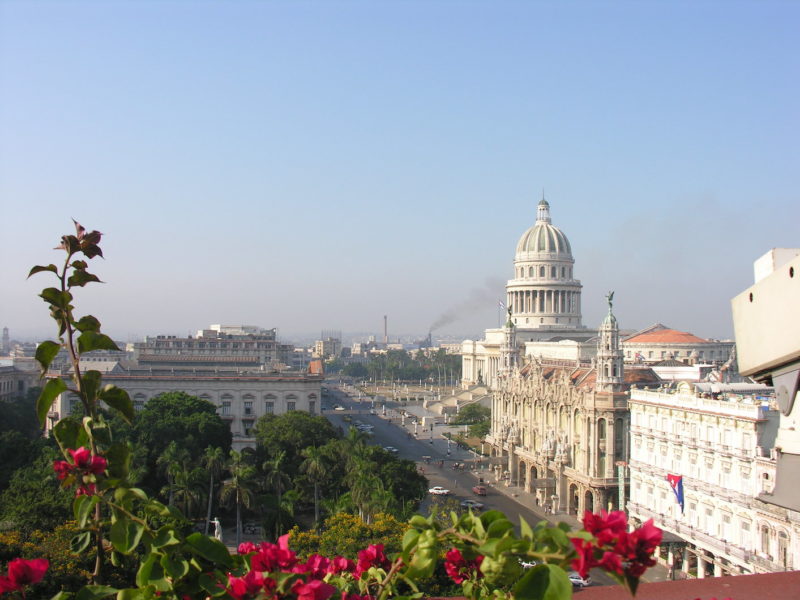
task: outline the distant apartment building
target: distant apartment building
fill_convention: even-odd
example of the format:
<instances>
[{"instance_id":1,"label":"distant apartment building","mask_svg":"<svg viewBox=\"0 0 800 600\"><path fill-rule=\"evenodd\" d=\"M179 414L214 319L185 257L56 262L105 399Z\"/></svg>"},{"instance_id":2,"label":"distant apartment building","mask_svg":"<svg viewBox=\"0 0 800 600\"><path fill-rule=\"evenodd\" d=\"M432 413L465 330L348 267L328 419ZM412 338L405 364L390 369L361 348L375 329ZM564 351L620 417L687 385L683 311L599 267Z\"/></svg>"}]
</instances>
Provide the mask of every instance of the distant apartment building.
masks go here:
<instances>
[{"instance_id":1,"label":"distant apartment building","mask_svg":"<svg viewBox=\"0 0 800 600\"><path fill-rule=\"evenodd\" d=\"M682 383L671 388L658 390L633 389L628 403L631 416L630 443L630 500L627 504L630 517L638 521L652 520L666 532L667 564L685 576L703 577L800 569L800 514L767 504L758 499L759 494L771 492L776 472L773 449L779 425L779 413L765 397L772 389L754 384ZM683 507L678 502L678 487L682 487ZM676 483L674 492L668 476Z\"/></svg>"},{"instance_id":2,"label":"distant apartment building","mask_svg":"<svg viewBox=\"0 0 800 600\"><path fill-rule=\"evenodd\" d=\"M144 342L134 344L134 359L140 367L159 367L204 369L231 368L255 370L272 370L291 363L291 356L294 349L293 345L278 342L276 329L263 329L253 326L238 325L234 326L211 325L209 329L199 330L195 337L159 336L145 338Z\"/></svg>"},{"instance_id":3,"label":"distant apartment building","mask_svg":"<svg viewBox=\"0 0 800 600\"><path fill-rule=\"evenodd\" d=\"M277 415L296 410L316 415L320 414L321 387L324 376L321 369L309 368L310 372L292 373L269 373L254 371L246 373L234 370L191 369L193 370L144 368L120 369L103 374L103 383L115 385L127 391L136 410L141 410L150 399L162 393L181 391L207 400L216 406L218 414L229 423L233 436L233 449L256 446L253 431L256 420L263 415L272 414ZM48 429L64 416L70 414L79 401L78 397L66 391L57 398L48 416Z\"/></svg>"},{"instance_id":4,"label":"distant apartment building","mask_svg":"<svg viewBox=\"0 0 800 600\"><path fill-rule=\"evenodd\" d=\"M326 359L338 357L341 354L342 348L341 338L327 337L324 339L315 341L313 353L314 357Z\"/></svg>"}]
</instances>

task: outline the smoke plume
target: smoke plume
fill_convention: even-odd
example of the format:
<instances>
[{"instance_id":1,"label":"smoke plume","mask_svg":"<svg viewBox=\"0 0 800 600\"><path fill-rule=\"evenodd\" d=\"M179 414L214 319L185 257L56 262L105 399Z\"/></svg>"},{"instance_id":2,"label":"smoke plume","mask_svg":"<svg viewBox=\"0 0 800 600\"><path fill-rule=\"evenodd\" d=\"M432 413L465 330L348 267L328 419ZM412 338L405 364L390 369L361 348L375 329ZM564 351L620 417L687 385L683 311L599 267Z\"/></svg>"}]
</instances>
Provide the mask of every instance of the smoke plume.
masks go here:
<instances>
[{"instance_id":1,"label":"smoke plume","mask_svg":"<svg viewBox=\"0 0 800 600\"><path fill-rule=\"evenodd\" d=\"M487 278L483 287L477 288L473 288L461 302L450 308L438 317L428 329L432 332L446 326L472 314L480 310L484 310L493 306L497 306L498 300L505 301L505 282L497 278Z\"/></svg>"}]
</instances>

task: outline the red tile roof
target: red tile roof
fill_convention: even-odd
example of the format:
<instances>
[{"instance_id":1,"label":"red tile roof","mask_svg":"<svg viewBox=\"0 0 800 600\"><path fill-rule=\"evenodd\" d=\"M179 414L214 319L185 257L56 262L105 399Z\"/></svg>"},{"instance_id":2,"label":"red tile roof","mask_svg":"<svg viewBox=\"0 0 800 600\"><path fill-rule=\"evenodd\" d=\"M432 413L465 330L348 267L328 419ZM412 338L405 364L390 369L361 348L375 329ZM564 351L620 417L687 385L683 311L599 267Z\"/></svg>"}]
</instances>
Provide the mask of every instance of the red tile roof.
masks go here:
<instances>
[{"instance_id":1,"label":"red tile roof","mask_svg":"<svg viewBox=\"0 0 800 600\"><path fill-rule=\"evenodd\" d=\"M633 336L624 340L624 344L660 344L664 343L675 344L687 344L710 343L708 340L698 337L693 334L672 329L661 329Z\"/></svg>"}]
</instances>

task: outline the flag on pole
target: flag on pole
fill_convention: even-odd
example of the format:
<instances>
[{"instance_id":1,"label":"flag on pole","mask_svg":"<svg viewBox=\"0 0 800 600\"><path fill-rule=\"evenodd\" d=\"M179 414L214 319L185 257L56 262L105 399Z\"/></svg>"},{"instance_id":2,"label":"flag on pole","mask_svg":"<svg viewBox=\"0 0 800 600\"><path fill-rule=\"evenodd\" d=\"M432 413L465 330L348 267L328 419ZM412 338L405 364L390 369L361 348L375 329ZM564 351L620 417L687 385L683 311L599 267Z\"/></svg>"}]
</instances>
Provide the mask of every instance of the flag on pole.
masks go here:
<instances>
[{"instance_id":1,"label":"flag on pole","mask_svg":"<svg viewBox=\"0 0 800 600\"><path fill-rule=\"evenodd\" d=\"M676 498L676 501L679 503L681 510L682 515L684 512L684 491L683 487L682 476L670 474L668 474L666 478L671 486Z\"/></svg>"},{"instance_id":2,"label":"flag on pole","mask_svg":"<svg viewBox=\"0 0 800 600\"><path fill-rule=\"evenodd\" d=\"M505 304L500 300L498 300L498 305L500 309L505 310Z\"/></svg>"}]
</instances>

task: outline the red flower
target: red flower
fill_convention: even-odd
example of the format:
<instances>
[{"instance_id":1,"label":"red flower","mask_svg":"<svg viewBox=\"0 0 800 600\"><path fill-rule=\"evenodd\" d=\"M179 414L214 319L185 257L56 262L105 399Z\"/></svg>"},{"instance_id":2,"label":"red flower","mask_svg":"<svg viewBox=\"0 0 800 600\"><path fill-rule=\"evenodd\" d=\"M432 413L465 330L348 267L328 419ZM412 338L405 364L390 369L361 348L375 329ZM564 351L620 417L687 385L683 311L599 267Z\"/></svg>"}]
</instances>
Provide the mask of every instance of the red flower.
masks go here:
<instances>
[{"instance_id":1,"label":"red flower","mask_svg":"<svg viewBox=\"0 0 800 600\"><path fill-rule=\"evenodd\" d=\"M257 550L256 545L252 542L243 542L239 544L237 551L239 555L243 555L248 554Z\"/></svg>"},{"instance_id":2,"label":"red flower","mask_svg":"<svg viewBox=\"0 0 800 600\"><path fill-rule=\"evenodd\" d=\"M297 600L327 600L337 591L335 587L320 580L315 579L307 582L300 580L296 581L292 586L291 590L297 595Z\"/></svg>"},{"instance_id":3,"label":"red flower","mask_svg":"<svg viewBox=\"0 0 800 600\"><path fill-rule=\"evenodd\" d=\"M355 563L351 560L340 556L336 556L330 564L328 569L328 573L333 574L337 574L341 572L348 572L352 573L356 567Z\"/></svg>"},{"instance_id":4,"label":"red flower","mask_svg":"<svg viewBox=\"0 0 800 600\"><path fill-rule=\"evenodd\" d=\"M54 461L53 466L54 472L56 473L59 480L63 480L73 471L74 467L73 465L66 461L60 461L56 460L58 461Z\"/></svg>"},{"instance_id":5,"label":"red flower","mask_svg":"<svg viewBox=\"0 0 800 600\"><path fill-rule=\"evenodd\" d=\"M605 551L598 564L602 568L606 571L619 574L623 574L623 566L619 555L609 551Z\"/></svg>"},{"instance_id":6,"label":"red flower","mask_svg":"<svg viewBox=\"0 0 800 600\"><path fill-rule=\"evenodd\" d=\"M627 531L627 515L622 511L613 511L610 513L602 509L599 515L586 511L583 522L585 530L595 536L601 546L607 544L619 536Z\"/></svg>"},{"instance_id":7,"label":"red flower","mask_svg":"<svg viewBox=\"0 0 800 600\"><path fill-rule=\"evenodd\" d=\"M18 558L11 561L8 565L8 577L1 577L0 588L3 592L17 590L21 589L23 586L37 583L42 580L49 566L49 561L46 559L37 559L27 560Z\"/></svg>"},{"instance_id":8,"label":"red flower","mask_svg":"<svg viewBox=\"0 0 800 600\"><path fill-rule=\"evenodd\" d=\"M331 565L331 561L325 557L314 553L313 555L309 556L306 563L296 565L292 570L296 573L307 573L312 579L322 579L329 572Z\"/></svg>"},{"instance_id":9,"label":"red flower","mask_svg":"<svg viewBox=\"0 0 800 600\"><path fill-rule=\"evenodd\" d=\"M69 448L68 451L72 457L74 465L78 468L82 469L87 468L89 464L91 459L91 454L90 450L84 447L81 447L75 450Z\"/></svg>"},{"instance_id":10,"label":"red flower","mask_svg":"<svg viewBox=\"0 0 800 600\"><path fill-rule=\"evenodd\" d=\"M358 562L354 573L357 578L374 566L379 568L388 569L391 564L384 552L384 544L378 544L376 545L371 545L366 549L358 552Z\"/></svg>"},{"instance_id":11,"label":"red flower","mask_svg":"<svg viewBox=\"0 0 800 600\"><path fill-rule=\"evenodd\" d=\"M289 534L280 537L278 545L262 542L259 547L257 553L252 556L251 561L251 568L255 570L264 571L273 571L280 570L286 572L290 572L298 560L295 553L288 548L288 542Z\"/></svg>"},{"instance_id":12,"label":"red flower","mask_svg":"<svg viewBox=\"0 0 800 600\"><path fill-rule=\"evenodd\" d=\"M445 558L445 569L448 575L456 584L460 584L464 581L468 579L474 574L481 576L479 568L483 560L483 556L479 555L473 560L466 560L458 549L453 548L446 553Z\"/></svg>"},{"instance_id":13,"label":"red flower","mask_svg":"<svg viewBox=\"0 0 800 600\"><path fill-rule=\"evenodd\" d=\"M264 587L269 578L265 578L261 572L257 571L251 571L242 577L235 577L230 574L228 575L229 583L228 593L237 600L246 600L250 598L255 598Z\"/></svg>"},{"instance_id":14,"label":"red flower","mask_svg":"<svg viewBox=\"0 0 800 600\"><path fill-rule=\"evenodd\" d=\"M576 571L584 578L588 575L589 570L598 564L594 557L595 546L592 542L581 538L572 538L571 540L578 554L577 558L573 559L571 566Z\"/></svg>"},{"instance_id":15,"label":"red flower","mask_svg":"<svg viewBox=\"0 0 800 600\"><path fill-rule=\"evenodd\" d=\"M341 591L341 600L375 600L375 597L370 595L363 595L363 596L353 593L348 593L345 591Z\"/></svg>"}]
</instances>

